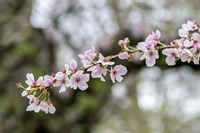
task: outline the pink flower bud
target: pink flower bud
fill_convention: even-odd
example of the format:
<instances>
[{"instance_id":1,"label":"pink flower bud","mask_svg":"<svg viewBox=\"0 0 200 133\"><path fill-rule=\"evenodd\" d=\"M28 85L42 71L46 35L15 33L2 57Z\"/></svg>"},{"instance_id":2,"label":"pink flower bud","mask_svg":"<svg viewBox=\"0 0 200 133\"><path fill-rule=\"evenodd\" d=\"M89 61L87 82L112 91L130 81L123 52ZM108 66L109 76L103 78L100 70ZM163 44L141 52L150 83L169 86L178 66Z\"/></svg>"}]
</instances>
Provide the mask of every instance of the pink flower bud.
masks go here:
<instances>
[{"instance_id":1,"label":"pink flower bud","mask_svg":"<svg viewBox=\"0 0 200 133\"><path fill-rule=\"evenodd\" d=\"M118 45L123 47L124 46L128 45L130 41L129 40L128 38L123 39L125 40L120 40L118 43Z\"/></svg>"},{"instance_id":2,"label":"pink flower bud","mask_svg":"<svg viewBox=\"0 0 200 133\"><path fill-rule=\"evenodd\" d=\"M121 53L118 55L119 59L123 59L121 60L128 59L129 58L129 54L126 52L122 52L124 53Z\"/></svg>"}]
</instances>

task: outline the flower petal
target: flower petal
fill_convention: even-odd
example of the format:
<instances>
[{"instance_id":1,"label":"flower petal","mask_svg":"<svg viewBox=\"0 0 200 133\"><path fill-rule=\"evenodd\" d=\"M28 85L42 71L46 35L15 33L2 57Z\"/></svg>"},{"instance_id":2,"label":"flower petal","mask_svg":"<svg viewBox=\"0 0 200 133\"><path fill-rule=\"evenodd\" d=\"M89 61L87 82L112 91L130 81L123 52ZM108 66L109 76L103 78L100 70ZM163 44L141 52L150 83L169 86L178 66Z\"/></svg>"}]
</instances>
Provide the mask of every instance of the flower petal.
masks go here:
<instances>
[{"instance_id":1,"label":"flower petal","mask_svg":"<svg viewBox=\"0 0 200 133\"><path fill-rule=\"evenodd\" d=\"M151 67L155 65L156 61L157 60L153 57L154 58L151 57L149 58L147 58L146 61L146 65L149 67Z\"/></svg>"},{"instance_id":2,"label":"flower petal","mask_svg":"<svg viewBox=\"0 0 200 133\"><path fill-rule=\"evenodd\" d=\"M119 83L120 82L123 80L123 77L119 75L116 75L116 79Z\"/></svg>"},{"instance_id":3,"label":"flower petal","mask_svg":"<svg viewBox=\"0 0 200 133\"><path fill-rule=\"evenodd\" d=\"M88 82L90 77L90 75L88 74L83 74L80 78L81 81Z\"/></svg>"},{"instance_id":4,"label":"flower petal","mask_svg":"<svg viewBox=\"0 0 200 133\"><path fill-rule=\"evenodd\" d=\"M117 67L116 65L114 69L116 70L117 74L121 75L125 75L127 72L127 68L125 66L121 65L117 65Z\"/></svg>"},{"instance_id":5,"label":"flower petal","mask_svg":"<svg viewBox=\"0 0 200 133\"><path fill-rule=\"evenodd\" d=\"M187 30L183 29L179 29L179 31L178 32L180 37L187 37L187 36L189 33Z\"/></svg>"},{"instance_id":6,"label":"flower petal","mask_svg":"<svg viewBox=\"0 0 200 133\"><path fill-rule=\"evenodd\" d=\"M82 91L87 89L88 88L88 84L84 82L79 82L78 85L79 89L82 90Z\"/></svg>"},{"instance_id":7,"label":"flower petal","mask_svg":"<svg viewBox=\"0 0 200 133\"><path fill-rule=\"evenodd\" d=\"M59 93L64 92L66 91L66 87L65 84L61 84L61 89L60 87Z\"/></svg>"},{"instance_id":8,"label":"flower petal","mask_svg":"<svg viewBox=\"0 0 200 133\"><path fill-rule=\"evenodd\" d=\"M54 114L56 110L56 109L51 103L49 106L49 112L50 114Z\"/></svg>"},{"instance_id":9,"label":"flower petal","mask_svg":"<svg viewBox=\"0 0 200 133\"><path fill-rule=\"evenodd\" d=\"M166 63L170 66L175 65L175 58L171 56L168 56L166 59Z\"/></svg>"},{"instance_id":10,"label":"flower petal","mask_svg":"<svg viewBox=\"0 0 200 133\"><path fill-rule=\"evenodd\" d=\"M76 71L77 66L77 62L73 59L70 61L70 68L74 71Z\"/></svg>"}]
</instances>

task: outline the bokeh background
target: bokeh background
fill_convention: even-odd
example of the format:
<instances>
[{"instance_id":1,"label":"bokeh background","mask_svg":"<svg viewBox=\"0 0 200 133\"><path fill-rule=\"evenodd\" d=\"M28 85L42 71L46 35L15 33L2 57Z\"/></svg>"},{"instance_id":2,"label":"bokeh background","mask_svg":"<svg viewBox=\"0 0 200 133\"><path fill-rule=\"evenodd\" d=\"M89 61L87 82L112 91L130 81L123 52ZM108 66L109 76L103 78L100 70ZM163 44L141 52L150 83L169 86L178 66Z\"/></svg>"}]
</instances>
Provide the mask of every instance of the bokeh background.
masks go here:
<instances>
[{"instance_id":1,"label":"bokeh background","mask_svg":"<svg viewBox=\"0 0 200 133\"><path fill-rule=\"evenodd\" d=\"M21 90L16 88L15 82L21 82L25 85L25 74L31 72L38 76L52 73L63 69L63 65L73 58L81 64L77 55L82 52L93 46L105 55L113 54L119 52L117 44L120 39L129 38L133 46L144 39L151 31L158 29L162 32L162 36L161 40L167 42L178 37L177 31L184 22L189 19L194 19L200 22L199 14L200 12L200 0L90 0L0 0L0 133L109 133L200 133L200 67L185 63L178 62L176 66L172 67L168 67L165 63L165 57L161 56L154 68L146 68L144 62L139 61L137 56L133 62L117 61L117 64L122 63L128 67L129 72L125 77L122 83L112 84L108 77L106 82L102 82L98 79L92 79L89 83L89 87L85 92L68 89L66 93L58 94L59 87L52 91L51 99L57 110L54 115L30 112L25 111L28 104L28 100L21 97Z\"/></svg>"}]
</instances>

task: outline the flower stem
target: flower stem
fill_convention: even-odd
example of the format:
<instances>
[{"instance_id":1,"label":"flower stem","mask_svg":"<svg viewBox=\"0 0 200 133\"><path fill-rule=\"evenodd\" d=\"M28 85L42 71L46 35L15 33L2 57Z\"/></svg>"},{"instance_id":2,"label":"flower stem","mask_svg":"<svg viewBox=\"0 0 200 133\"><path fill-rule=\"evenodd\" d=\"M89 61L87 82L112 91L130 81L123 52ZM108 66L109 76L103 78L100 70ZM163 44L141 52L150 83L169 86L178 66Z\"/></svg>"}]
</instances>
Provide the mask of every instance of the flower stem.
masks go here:
<instances>
[{"instance_id":1,"label":"flower stem","mask_svg":"<svg viewBox=\"0 0 200 133\"><path fill-rule=\"evenodd\" d=\"M157 43L162 46L168 46L168 45L163 43L159 41Z\"/></svg>"}]
</instances>

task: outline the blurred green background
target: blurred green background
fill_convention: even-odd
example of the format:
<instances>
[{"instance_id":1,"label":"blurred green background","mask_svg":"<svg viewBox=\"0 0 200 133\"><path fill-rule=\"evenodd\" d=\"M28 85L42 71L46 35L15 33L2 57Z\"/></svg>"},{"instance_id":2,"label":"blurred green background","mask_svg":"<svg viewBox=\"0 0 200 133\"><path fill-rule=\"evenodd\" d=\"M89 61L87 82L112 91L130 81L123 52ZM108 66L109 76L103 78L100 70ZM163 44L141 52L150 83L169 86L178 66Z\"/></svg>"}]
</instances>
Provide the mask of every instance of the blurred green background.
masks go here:
<instances>
[{"instance_id":1,"label":"blurred green background","mask_svg":"<svg viewBox=\"0 0 200 133\"><path fill-rule=\"evenodd\" d=\"M22 82L25 86L26 73L34 73L37 77L41 75L50 74L63 69L63 65L73 58L81 64L77 55L83 52L92 46L105 55L113 54L119 51L117 44L120 39L129 38L133 46L144 39L152 30L159 29L162 33L162 41L169 42L178 36L177 31L184 22L189 19L194 19L199 21L200 4L200 0L180 0L178 1L170 0L65 0L0 0L0 109L0 133L109 133L200 133L200 76L199 67L192 64L178 62L175 67L168 67L165 63L165 57L161 56L154 68L146 68L143 62L139 61L136 54L135 61L128 63L124 61L120 62L116 60L118 64L122 63L128 67L129 72L125 77L123 83L112 84L108 77L106 82L102 82L98 79L92 79L89 83L89 87L85 92L68 89L65 93L58 94L59 88L55 88L51 95L52 101L56 108L56 113L52 115L41 112L37 114L33 112L25 112L29 100L21 97L21 90L16 88L15 82Z\"/></svg>"}]
</instances>

